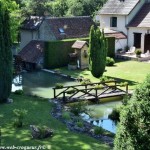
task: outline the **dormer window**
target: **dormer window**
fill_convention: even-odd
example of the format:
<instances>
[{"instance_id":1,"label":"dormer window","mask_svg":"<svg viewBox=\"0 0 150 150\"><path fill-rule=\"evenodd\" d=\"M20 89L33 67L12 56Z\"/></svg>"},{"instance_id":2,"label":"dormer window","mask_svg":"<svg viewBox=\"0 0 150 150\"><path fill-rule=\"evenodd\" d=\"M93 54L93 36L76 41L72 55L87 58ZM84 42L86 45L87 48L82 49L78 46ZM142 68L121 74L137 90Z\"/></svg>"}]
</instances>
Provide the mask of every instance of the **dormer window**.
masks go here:
<instances>
[{"instance_id":1,"label":"dormer window","mask_svg":"<svg viewBox=\"0 0 150 150\"><path fill-rule=\"evenodd\" d=\"M59 32L62 34L65 33L64 29L63 28L59 28Z\"/></svg>"},{"instance_id":2,"label":"dormer window","mask_svg":"<svg viewBox=\"0 0 150 150\"><path fill-rule=\"evenodd\" d=\"M117 27L117 17L111 17L110 20L110 27Z\"/></svg>"}]
</instances>

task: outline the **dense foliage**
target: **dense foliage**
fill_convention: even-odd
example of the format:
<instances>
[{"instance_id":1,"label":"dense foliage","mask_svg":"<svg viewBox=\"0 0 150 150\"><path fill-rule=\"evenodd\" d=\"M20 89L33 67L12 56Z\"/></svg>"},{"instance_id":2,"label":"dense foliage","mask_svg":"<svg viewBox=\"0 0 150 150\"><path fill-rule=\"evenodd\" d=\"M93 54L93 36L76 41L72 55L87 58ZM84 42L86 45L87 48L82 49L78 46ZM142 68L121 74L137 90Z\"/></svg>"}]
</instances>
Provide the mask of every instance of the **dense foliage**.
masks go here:
<instances>
[{"instance_id":1,"label":"dense foliage","mask_svg":"<svg viewBox=\"0 0 150 150\"><path fill-rule=\"evenodd\" d=\"M9 13L7 7L7 5L5 1L0 1L0 102L6 102L8 97L9 97L11 91L12 75L12 61L11 44L11 37L10 22Z\"/></svg>"},{"instance_id":2,"label":"dense foliage","mask_svg":"<svg viewBox=\"0 0 150 150\"><path fill-rule=\"evenodd\" d=\"M99 27L92 26L90 32L89 49L89 67L93 76L97 78L101 77L102 76L104 71L105 71L106 62L107 50L107 41L104 35L104 34L103 30L102 33L99 28Z\"/></svg>"},{"instance_id":3,"label":"dense foliage","mask_svg":"<svg viewBox=\"0 0 150 150\"><path fill-rule=\"evenodd\" d=\"M41 16L45 14L43 13L47 13L51 16L59 17L60 16L76 16L87 15L94 15L95 12L101 8L106 1L106 0L69 0L32 0L15 0L20 7L22 12L25 16L30 15L39 15Z\"/></svg>"},{"instance_id":4,"label":"dense foliage","mask_svg":"<svg viewBox=\"0 0 150 150\"><path fill-rule=\"evenodd\" d=\"M120 117L120 122L118 131L116 135L115 144L115 150L126 150L124 149L133 150L141 150L148 149L150 146L150 74L149 74L144 82L141 84L136 88L134 93L127 105L125 106L121 112Z\"/></svg>"}]
</instances>

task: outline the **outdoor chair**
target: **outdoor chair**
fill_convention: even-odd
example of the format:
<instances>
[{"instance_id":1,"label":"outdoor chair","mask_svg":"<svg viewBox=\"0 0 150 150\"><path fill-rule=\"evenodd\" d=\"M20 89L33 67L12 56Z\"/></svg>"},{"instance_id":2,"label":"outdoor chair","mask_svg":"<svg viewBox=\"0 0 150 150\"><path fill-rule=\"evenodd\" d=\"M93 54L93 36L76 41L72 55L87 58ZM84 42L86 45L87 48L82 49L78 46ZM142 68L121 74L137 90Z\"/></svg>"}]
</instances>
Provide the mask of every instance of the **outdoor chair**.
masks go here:
<instances>
[{"instance_id":1,"label":"outdoor chair","mask_svg":"<svg viewBox=\"0 0 150 150\"><path fill-rule=\"evenodd\" d=\"M127 54L131 55L135 53L135 47L133 46L131 47L130 48L126 53Z\"/></svg>"},{"instance_id":2,"label":"outdoor chair","mask_svg":"<svg viewBox=\"0 0 150 150\"><path fill-rule=\"evenodd\" d=\"M144 57L149 57L150 55L150 50L146 50L148 51L144 54L146 56Z\"/></svg>"},{"instance_id":3,"label":"outdoor chair","mask_svg":"<svg viewBox=\"0 0 150 150\"><path fill-rule=\"evenodd\" d=\"M134 47L130 47L130 49L125 53L130 55L135 53L135 49L137 48Z\"/></svg>"}]
</instances>

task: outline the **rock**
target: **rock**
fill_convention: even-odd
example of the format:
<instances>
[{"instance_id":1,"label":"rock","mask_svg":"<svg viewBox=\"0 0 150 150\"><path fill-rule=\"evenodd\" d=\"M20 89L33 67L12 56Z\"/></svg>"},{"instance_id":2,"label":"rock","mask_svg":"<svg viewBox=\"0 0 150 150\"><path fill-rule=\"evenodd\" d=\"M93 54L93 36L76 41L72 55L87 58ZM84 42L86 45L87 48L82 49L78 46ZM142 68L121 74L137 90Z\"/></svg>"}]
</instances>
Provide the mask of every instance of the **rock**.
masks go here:
<instances>
[{"instance_id":1,"label":"rock","mask_svg":"<svg viewBox=\"0 0 150 150\"><path fill-rule=\"evenodd\" d=\"M8 98L7 101L8 104L13 103L13 99Z\"/></svg>"},{"instance_id":2,"label":"rock","mask_svg":"<svg viewBox=\"0 0 150 150\"><path fill-rule=\"evenodd\" d=\"M31 134L34 139L41 139L45 138L50 137L53 135L53 130L52 130L49 128L44 126L40 127L34 125L30 125Z\"/></svg>"}]
</instances>

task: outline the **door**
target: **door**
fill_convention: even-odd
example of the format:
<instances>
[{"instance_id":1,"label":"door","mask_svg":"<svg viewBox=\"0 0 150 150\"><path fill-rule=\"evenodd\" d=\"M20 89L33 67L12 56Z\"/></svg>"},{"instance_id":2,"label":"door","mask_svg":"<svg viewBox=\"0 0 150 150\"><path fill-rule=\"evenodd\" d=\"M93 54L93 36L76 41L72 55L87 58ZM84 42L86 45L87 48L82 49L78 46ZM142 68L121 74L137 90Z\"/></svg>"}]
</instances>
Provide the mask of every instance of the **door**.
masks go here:
<instances>
[{"instance_id":1,"label":"door","mask_svg":"<svg viewBox=\"0 0 150 150\"><path fill-rule=\"evenodd\" d=\"M134 33L134 46L137 48L141 48L141 33Z\"/></svg>"},{"instance_id":2,"label":"door","mask_svg":"<svg viewBox=\"0 0 150 150\"><path fill-rule=\"evenodd\" d=\"M150 49L150 34L145 34L145 38L144 47L144 53L146 53L148 49L149 51Z\"/></svg>"}]
</instances>

